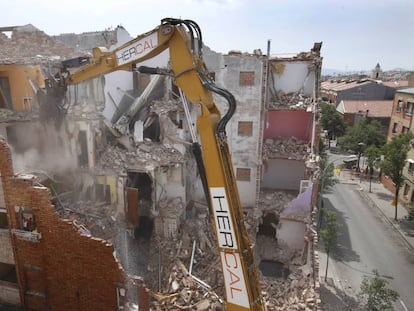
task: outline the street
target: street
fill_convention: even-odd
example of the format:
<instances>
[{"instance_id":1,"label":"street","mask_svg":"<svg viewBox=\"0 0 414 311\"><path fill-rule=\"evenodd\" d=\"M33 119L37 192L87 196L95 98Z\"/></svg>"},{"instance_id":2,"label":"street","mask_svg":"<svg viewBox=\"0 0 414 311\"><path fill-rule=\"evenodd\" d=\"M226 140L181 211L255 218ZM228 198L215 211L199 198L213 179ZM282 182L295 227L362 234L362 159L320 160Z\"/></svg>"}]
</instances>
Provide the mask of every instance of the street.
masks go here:
<instances>
[{"instance_id":1,"label":"street","mask_svg":"<svg viewBox=\"0 0 414 311\"><path fill-rule=\"evenodd\" d=\"M336 211L340 235L338 239L338 246L331 255L328 275L332 277L335 286L348 296L355 297L359 290L360 284L364 275L371 276L373 269L377 269L380 276L389 281L389 286L400 294L400 300L395 305L396 310L414 310L414 297L413 293L414 283L414 254L408 249L394 229L383 219L383 215L374 207L368 205L360 196L357 184L338 184L324 192L324 208ZM322 281L325 275L325 270L321 269L320 273Z\"/></svg>"}]
</instances>

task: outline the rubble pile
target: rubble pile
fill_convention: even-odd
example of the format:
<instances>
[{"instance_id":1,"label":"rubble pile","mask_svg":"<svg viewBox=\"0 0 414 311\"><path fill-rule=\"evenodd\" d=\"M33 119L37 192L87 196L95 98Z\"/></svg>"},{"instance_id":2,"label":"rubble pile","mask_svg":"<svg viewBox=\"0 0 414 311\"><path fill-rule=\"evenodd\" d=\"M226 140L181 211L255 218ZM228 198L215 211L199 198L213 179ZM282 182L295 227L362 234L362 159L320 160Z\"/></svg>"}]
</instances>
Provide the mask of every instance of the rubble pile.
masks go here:
<instances>
[{"instance_id":1,"label":"rubble pile","mask_svg":"<svg viewBox=\"0 0 414 311\"><path fill-rule=\"evenodd\" d=\"M161 115L166 114L172 112L182 112L183 110L183 106L180 100L170 100L166 101L160 100L155 100L151 102L150 111L154 112L158 115Z\"/></svg>"},{"instance_id":2,"label":"rubble pile","mask_svg":"<svg viewBox=\"0 0 414 311\"><path fill-rule=\"evenodd\" d=\"M216 248L213 231L209 229L209 220L204 217L200 219L190 219L181 225L178 238L171 240L153 238L152 243L153 247L145 277L147 286L152 289L152 296L155 301L155 310L220 310L223 306L223 284L218 254ZM159 263L162 262L160 270Z\"/></svg>"},{"instance_id":3,"label":"rubble pile","mask_svg":"<svg viewBox=\"0 0 414 311\"><path fill-rule=\"evenodd\" d=\"M266 159L280 157L285 157L290 159L301 160L305 160L308 155L308 143L296 138L292 136L293 137L287 138L279 137L273 138L269 138L265 139L263 146L263 159Z\"/></svg>"},{"instance_id":4,"label":"rubble pile","mask_svg":"<svg viewBox=\"0 0 414 311\"><path fill-rule=\"evenodd\" d=\"M1 122L24 121L31 120L38 117L38 113L34 112L15 112L11 110L2 108L0 108L0 122Z\"/></svg>"},{"instance_id":5,"label":"rubble pile","mask_svg":"<svg viewBox=\"0 0 414 311\"><path fill-rule=\"evenodd\" d=\"M99 160L97 167L103 169L119 171L129 167L140 167L167 165L169 166L175 163L182 163L186 158L176 149L170 145L150 142L141 142L134 151L128 151L119 147L108 145Z\"/></svg>"},{"instance_id":6,"label":"rubble pile","mask_svg":"<svg viewBox=\"0 0 414 311\"><path fill-rule=\"evenodd\" d=\"M80 200L73 202L68 200L60 199L57 211L62 219L68 219L79 232L84 235L89 235L106 240L110 240L118 233L118 228L115 208L103 202L84 201Z\"/></svg>"},{"instance_id":7,"label":"rubble pile","mask_svg":"<svg viewBox=\"0 0 414 311\"><path fill-rule=\"evenodd\" d=\"M296 198L296 196L293 192L273 190L267 189L261 189L259 196L259 207L263 212L270 211L280 214L286 207L288 207L292 200Z\"/></svg>"},{"instance_id":8,"label":"rubble pile","mask_svg":"<svg viewBox=\"0 0 414 311\"><path fill-rule=\"evenodd\" d=\"M313 281L310 276L305 276L301 269L298 269L289 275L286 280L282 279L277 279L268 277L264 277L262 281L262 291L266 291L265 298L268 311L285 310L315 310L317 306L320 302L317 297L312 285Z\"/></svg>"},{"instance_id":9,"label":"rubble pile","mask_svg":"<svg viewBox=\"0 0 414 311\"><path fill-rule=\"evenodd\" d=\"M296 92L292 93L285 93L281 90L276 93L276 95L269 103L269 109L273 109L288 108L295 110L303 110L312 105L313 101L312 97L306 96Z\"/></svg>"}]
</instances>

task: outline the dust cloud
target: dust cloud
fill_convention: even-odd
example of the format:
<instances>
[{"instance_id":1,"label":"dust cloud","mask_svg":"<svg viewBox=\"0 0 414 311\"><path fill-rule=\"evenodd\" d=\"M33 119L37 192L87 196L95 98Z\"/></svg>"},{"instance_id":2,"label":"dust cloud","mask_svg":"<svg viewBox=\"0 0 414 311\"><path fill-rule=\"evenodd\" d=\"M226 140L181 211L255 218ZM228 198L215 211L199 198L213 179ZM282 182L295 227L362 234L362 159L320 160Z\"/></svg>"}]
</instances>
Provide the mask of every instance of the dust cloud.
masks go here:
<instances>
[{"instance_id":1,"label":"dust cloud","mask_svg":"<svg viewBox=\"0 0 414 311\"><path fill-rule=\"evenodd\" d=\"M58 174L73 170L77 167L77 149L76 145L70 143L70 136L73 136L64 125L58 131L52 123L33 123L11 128L12 134L8 141L12 151L13 167L15 172L30 172L43 171L56 173Z\"/></svg>"}]
</instances>

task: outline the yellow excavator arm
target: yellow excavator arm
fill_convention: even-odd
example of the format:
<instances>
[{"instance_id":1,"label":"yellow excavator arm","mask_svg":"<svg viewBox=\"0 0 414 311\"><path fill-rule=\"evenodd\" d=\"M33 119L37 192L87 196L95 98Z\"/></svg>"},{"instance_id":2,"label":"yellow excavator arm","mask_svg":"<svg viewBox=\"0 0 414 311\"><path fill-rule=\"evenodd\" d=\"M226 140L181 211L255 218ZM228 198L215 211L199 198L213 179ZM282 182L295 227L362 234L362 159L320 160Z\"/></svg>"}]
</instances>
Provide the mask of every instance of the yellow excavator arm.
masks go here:
<instances>
[{"instance_id":1,"label":"yellow excavator arm","mask_svg":"<svg viewBox=\"0 0 414 311\"><path fill-rule=\"evenodd\" d=\"M92 78L118 70L134 70L135 64L151 58L169 48L170 58L170 66L168 70L164 69L143 67L137 69L142 72L153 74L167 74L173 78L174 82L183 92L188 100L193 104L201 106L201 113L197 119L197 128L201 140L202 152L196 145L194 149L196 156L199 149L199 157L197 161L209 205L215 231L224 279L226 296L226 309L230 311L235 310L265 310L259 284L258 270L253 251L244 222L244 216L234 175L232 162L225 132L225 128L236 108L236 102L233 95L225 89L217 87L211 79L202 58L202 47L201 32L197 24L190 20L183 20L168 18L162 20L160 26L149 32L141 35L113 51L108 52L100 48L93 49L93 55L88 64L82 66L76 72L61 76L65 85L78 83ZM213 92L226 98L229 104L229 109L222 118L213 100Z\"/></svg>"}]
</instances>

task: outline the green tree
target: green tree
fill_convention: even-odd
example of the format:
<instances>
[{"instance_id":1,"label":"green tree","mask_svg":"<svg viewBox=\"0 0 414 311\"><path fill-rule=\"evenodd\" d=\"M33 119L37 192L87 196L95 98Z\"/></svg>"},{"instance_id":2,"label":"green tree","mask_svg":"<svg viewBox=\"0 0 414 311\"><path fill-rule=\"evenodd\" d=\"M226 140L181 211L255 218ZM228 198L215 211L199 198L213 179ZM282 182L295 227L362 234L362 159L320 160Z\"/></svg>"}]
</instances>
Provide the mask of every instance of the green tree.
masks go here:
<instances>
[{"instance_id":1,"label":"green tree","mask_svg":"<svg viewBox=\"0 0 414 311\"><path fill-rule=\"evenodd\" d=\"M364 309L371 311L379 311L394 310L393 303L398 299L399 295L397 292L387 287L388 283L387 281L380 277L378 272L375 268L373 271L374 276L370 277L364 276L363 280L360 287L360 291L357 296L361 303Z\"/></svg>"},{"instance_id":2,"label":"green tree","mask_svg":"<svg viewBox=\"0 0 414 311\"><path fill-rule=\"evenodd\" d=\"M356 152L365 151L357 144L363 143L364 148L368 148L368 147L373 145L380 148L386 143L386 136L384 133L382 124L376 120L368 120L365 118L363 118L358 121L358 123L351 127L348 127L346 132L344 136L340 137L338 140L339 145L345 150L352 150Z\"/></svg>"},{"instance_id":3,"label":"green tree","mask_svg":"<svg viewBox=\"0 0 414 311\"><path fill-rule=\"evenodd\" d=\"M334 163L328 161L328 157L326 153L320 154L319 167L319 176L318 180L319 184L319 198L320 202L318 228L318 232L322 226L323 218L323 210L324 206L323 201L323 196L324 190L329 188L335 185L338 181L334 174L334 170L335 168Z\"/></svg>"},{"instance_id":4,"label":"green tree","mask_svg":"<svg viewBox=\"0 0 414 311\"><path fill-rule=\"evenodd\" d=\"M338 230L339 226L337 222L337 216L335 212L327 210L323 210L323 216L325 220L325 224L323 229L319 232L323 241L324 248L327 256L325 276L325 282L327 281L328 265L331 251L335 246L337 242L338 238Z\"/></svg>"},{"instance_id":5,"label":"green tree","mask_svg":"<svg viewBox=\"0 0 414 311\"><path fill-rule=\"evenodd\" d=\"M381 153L381 149L380 149L374 145L373 145L366 148L363 154L365 156L367 163L367 167L370 181L369 192L371 192L371 188L372 178L374 170L375 164L378 163L378 158L380 157Z\"/></svg>"},{"instance_id":6,"label":"green tree","mask_svg":"<svg viewBox=\"0 0 414 311\"><path fill-rule=\"evenodd\" d=\"M335 168L334 163L330 162L326 153L324 153L320 155L319 166L319 177L320 193L321 193L326 189L333 186L337 183L338 183L338 179L335 177L334 170Z\"/></svg>"},{"instance_id":7,"label":"green tree","mask_svg":"<svg viewBox=\"0 0 414 311\"><path fill-rule=\"evenodd\" d=\"M330 144L330 139L334 138L338 136L342 136L345 132L346 128L346 124L339 113L336 110L335 106L324 102L321 102L321 114L322 112L321 122L323 129L328 130L329 142Z\"/></svg>"},{"instance_id":8,"label":"green tree","mask_svg":"<svg viewBox=\"0 0 414 311\"><path fill-rule=\"evenodd\" d=\"M410 142L413 137L413 133L409 132L408 133L399 135L394 137L383 147L384 159L380 164L384 174L390 177L392 181L395 186L394 201L395 205L395 220L397 220L397 211L399 191L402 185L404 180L403 173L403 169L405 165L407 154L411 147L411 143Z\"/></svg>"}]
</instances>

